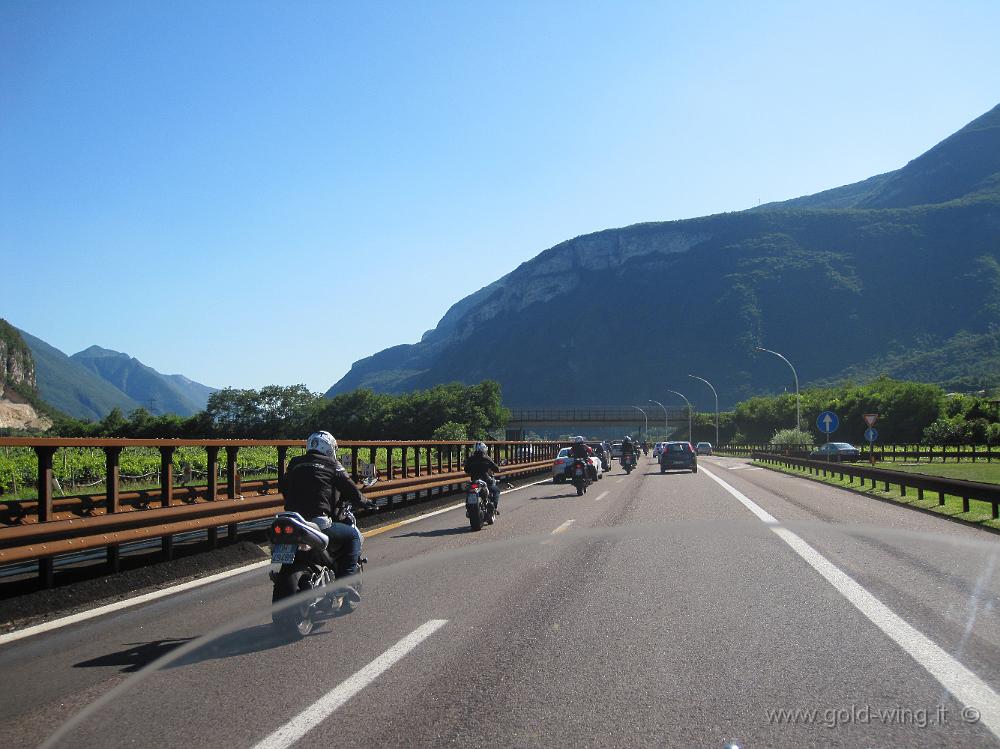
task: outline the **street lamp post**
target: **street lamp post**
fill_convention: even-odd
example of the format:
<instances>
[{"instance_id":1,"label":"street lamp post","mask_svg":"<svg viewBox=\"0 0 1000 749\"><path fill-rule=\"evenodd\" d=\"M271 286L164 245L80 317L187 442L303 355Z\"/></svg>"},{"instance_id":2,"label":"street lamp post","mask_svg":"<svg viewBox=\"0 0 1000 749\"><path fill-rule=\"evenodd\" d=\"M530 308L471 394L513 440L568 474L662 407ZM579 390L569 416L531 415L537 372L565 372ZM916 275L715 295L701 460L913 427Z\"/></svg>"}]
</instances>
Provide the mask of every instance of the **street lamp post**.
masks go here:
<instances>
[{"instance_id":1,"label":"street lamp post","mask_svg":"<svg viewBox=\"0 0 1000 749\"><path fill-rule=\"evenodd\" d=\"M719 448L719 405L717 392L713 385L707 380L701 377L689 374L689 377L703 382L710 387L715 397L715 447Z\"/></svg>"},{"instance_id":2,"label":"street lamp post","mask_svg":"<svg viewBox=\"0 0 1000 749\"><path fill-rule=\"evenodd\" d=\"M688 410L689 434L689 443L692 438L692 409L690 401L682 393L673 390L667 389L667 392L677 395L684 399L687 404Z\"/></svg>"},{"instance_id":3,"label":"street lamp post","mask_svg":"<svg viewBox=\"0 0 1000 749\"><path fill-rule=\"evenodd\" d=\"M645 422L645 433L648 438L648 418L646 412L642 409L637 406L631 406L638 410L643 414Z\"/></svg>"},{"instance_id":4,"label":"street lamp post","mask_svg":"<svg viewBox=\"0 0 1000 749\"><path fill-rule=\"evenodd\" d=\"M778 352L758 346L755 346L756 350L772 354L783 360L791 369L793 374L796 392L796 407L797 413L796 430L801 430L801 414L800 403L799 382L795 368L787 358Z\"/></svg>"},{"instance_id":5,"label":"street lamp post","mask_svg":"<svg viewBox=\"0 0 1000 749\"><path fill-rule=\"evenodd\" d=\"M666 408L663 404L658 401L651 399L648 401L660 406L664 412L665 422L665 426L664 441L668 438L669 431L668 420L668 412Z\"/></svg>"}]
</instances>

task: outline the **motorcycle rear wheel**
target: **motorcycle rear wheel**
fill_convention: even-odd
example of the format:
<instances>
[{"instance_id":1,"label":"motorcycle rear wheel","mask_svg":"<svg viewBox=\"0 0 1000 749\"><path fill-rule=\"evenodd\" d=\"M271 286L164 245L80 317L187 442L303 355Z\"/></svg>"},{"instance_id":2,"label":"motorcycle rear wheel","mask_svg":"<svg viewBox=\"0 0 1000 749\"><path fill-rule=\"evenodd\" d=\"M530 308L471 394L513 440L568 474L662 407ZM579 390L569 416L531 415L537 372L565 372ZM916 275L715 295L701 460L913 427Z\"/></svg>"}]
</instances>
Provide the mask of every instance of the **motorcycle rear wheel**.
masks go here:
<instances>
[{"instance_id":1,"label":"motorcycle rear wheel","mask_svg":"<svg viewBox=\"0 0 1000 749\"><path fill-rule=\"evenodd\" d=\"M272 623L282 631L296 639L309 635L314 627L312 601L306 600L294 606L289 606L272 610ZM288 573L279 572L275 575L272 596L273 604L300 593L309 587L307 570L296 569ZM304 581L306 587L302 587Z\"/></svg>"},{"instance_id":2,"label":"motorcycle rear wheel","mask_svg":"<svg viewBox=\"0 0 1000 749\"><path fill-rule=\"evenodd\" d=\"M481 531L483 524L483 515L481 505L479 507L470 510L469 516L471 529L474 531Z\"/></svg>"}]
</instances>

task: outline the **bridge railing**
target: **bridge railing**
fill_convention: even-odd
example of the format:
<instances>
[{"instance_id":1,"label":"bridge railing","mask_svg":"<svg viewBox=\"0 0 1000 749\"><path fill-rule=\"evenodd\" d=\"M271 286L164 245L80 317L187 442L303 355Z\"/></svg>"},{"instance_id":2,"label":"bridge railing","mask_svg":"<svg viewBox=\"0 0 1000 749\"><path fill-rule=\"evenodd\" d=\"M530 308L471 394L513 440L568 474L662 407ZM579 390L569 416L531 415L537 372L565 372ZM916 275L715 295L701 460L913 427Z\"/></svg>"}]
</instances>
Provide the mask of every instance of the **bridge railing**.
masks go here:
<instances>
[{"instance_id":1,"label":"bridge railing","mask_svg":"<svg viewBox=\"0 0 1000 749\"><path fill-rule=\"evenodd\" d=\"M206 530L209 545L217 543L219 528L225 526L230 538L236 538L240 523L268 518L284 505L278 485L286 470L290 451L304 451L304 440L180 440L0 438L0 447L30 449L36 457L35 497L0 501L0 565L36 560L42 585L52 585L56 556L105 547L110 568L117 571L122 543L160 538L164 558L172 558L175 534ZM377 475L380 481L362 491L377 502L377 512L428 496L456 489L465 483L464 463L474 441L340 441L338 453L356 482L366 475ZM102 491L57 497L53 457L60 449L97 449L104 453L105 473ZM559 442L494 441L486 443L492 459L504 468L503 475L516 478L550 470ZM159 452L158 487L122 492L120 462L123 449L148 448ZM272 477L243 482L238 455L242 448L273 448L277 457ZM178 485L174 453L180 448L195 447L206 451L205 483Z\"/></svg>"}]
</instances>

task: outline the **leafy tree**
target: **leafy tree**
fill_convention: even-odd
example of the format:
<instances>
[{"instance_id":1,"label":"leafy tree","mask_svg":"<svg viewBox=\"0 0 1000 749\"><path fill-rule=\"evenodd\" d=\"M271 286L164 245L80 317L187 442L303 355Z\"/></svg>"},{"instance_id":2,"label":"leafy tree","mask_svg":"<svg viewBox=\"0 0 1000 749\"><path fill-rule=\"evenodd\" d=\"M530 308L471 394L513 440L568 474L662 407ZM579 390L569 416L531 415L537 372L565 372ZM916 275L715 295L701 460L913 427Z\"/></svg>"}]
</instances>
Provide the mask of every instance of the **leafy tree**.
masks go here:
<instances>
[{"instance_id":1,"label":"leafy tree","mask_svg":"<svg viewBox=\"0 0 1000 749\"><path fill-rule=\"evenodd\" d=\"M805 431L790 428L788 429L777 430L771 438L770 444L776 446L793 445L803 447L810 447L814 445L813 435Z\"/></svg>"},{"instance_id":2,"label":"leafy tree","mask_svg":"<svg viewBox=\"0 0 1000 749\"><path fill-rule=\"evenodd\" d=\"M448 421L443 424L433 431L432 436L434 440L455 441L461 441L469 439L466 425L451 421Z\"/></svg>"}]
</instances>

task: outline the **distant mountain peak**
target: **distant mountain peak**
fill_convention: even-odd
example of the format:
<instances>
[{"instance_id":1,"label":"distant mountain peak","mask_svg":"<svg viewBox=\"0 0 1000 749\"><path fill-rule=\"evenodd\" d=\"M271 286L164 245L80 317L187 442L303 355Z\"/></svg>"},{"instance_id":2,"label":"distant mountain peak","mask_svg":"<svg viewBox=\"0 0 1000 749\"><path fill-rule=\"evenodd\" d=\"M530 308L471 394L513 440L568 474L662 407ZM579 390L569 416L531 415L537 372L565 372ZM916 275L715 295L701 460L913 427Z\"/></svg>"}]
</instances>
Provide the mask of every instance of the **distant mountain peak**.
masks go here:
<instances>
[{"instance_id":1,"label":"distant mountain peak","mask_svg":"<svg viewBox=\"0 0 1000 749\"><path fill-rule=\"evenodd\" d=\"M92 345L87 348L75 354L70 358L82 359L80 358L97 358L106 357L110 358L117 357L123 357L130 360L132 357L119 351L103 348L97 345Z\"/></svg>"}]
</instances>

